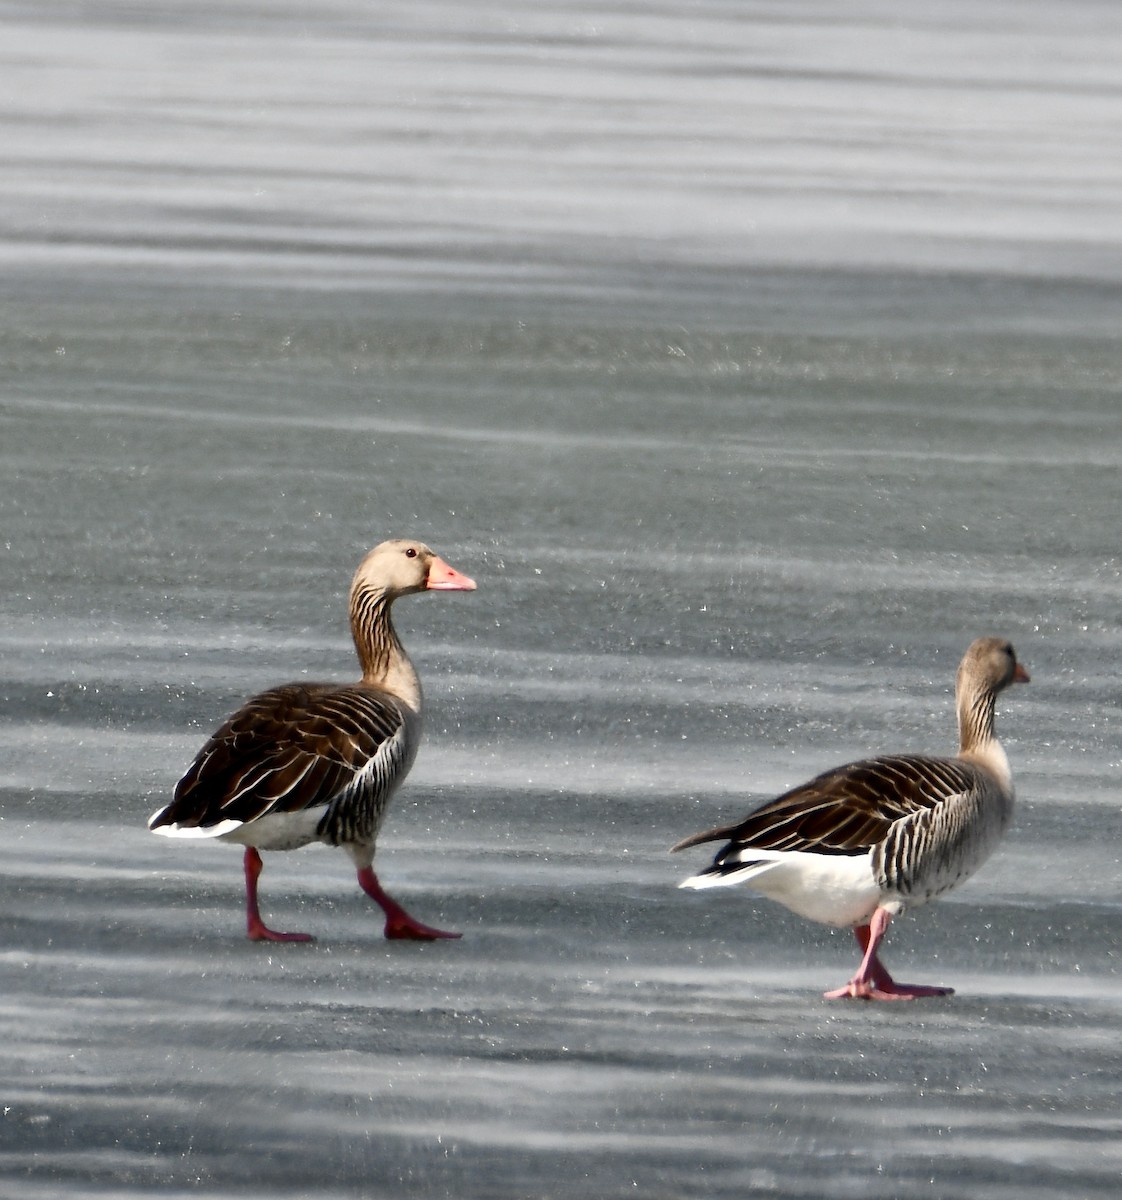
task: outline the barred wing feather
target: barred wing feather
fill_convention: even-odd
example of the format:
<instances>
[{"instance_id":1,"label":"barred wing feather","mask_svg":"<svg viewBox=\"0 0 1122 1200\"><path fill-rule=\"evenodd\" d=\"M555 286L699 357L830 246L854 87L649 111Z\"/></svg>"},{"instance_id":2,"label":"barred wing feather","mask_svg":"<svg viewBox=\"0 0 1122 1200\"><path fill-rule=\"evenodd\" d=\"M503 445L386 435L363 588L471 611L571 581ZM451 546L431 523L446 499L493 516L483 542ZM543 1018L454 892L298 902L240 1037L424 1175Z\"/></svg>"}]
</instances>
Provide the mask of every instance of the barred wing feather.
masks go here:
<instances>
[{"instance_id":1,"label":"barred wing feather","mask_svg":"<svg viewBox=\"0 0 1122 1200\"><path fill-rule=\"evenodd\" d=\"M179 783L172 802L152 819L150 828L174 824L182 828L204 828L224 822L250 823L270 813L293 813L327 805L373 766L379 778L395 773L375 760L398 760L404 719L401 707L389 693L365 686L312 685L285 685L260 694L241 708L209 739Z\"/></svg>"},{"instance_id":2,"label":"barred wing feather","mask_svg":"<svg viewBox=\"0 0 1122 1200\"><path fill-rule=\"evenodd\" d=\"M893 756L862 760L829 771L767 803L737 824L715 828L689 837L676 845L675 850L709 841L730 840L728 854L746 846L759 849L850 855L862 853L885 840L892 825L902 818L934 809L977 786L976 770L968 764L952 759L918 756Z\"/></svg>"}]
</instances>

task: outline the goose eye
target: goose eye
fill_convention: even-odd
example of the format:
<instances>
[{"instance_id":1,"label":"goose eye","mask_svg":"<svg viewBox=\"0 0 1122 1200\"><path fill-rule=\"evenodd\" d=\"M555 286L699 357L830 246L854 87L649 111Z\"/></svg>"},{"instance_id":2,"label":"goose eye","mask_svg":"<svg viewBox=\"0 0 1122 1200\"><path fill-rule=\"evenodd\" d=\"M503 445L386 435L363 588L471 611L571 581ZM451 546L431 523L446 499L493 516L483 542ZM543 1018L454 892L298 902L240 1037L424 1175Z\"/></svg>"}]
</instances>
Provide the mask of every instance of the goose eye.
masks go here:
<instances>
[{"instance_id":1,"label":"goose eye","mask_svg":"<svg viewBox=\"0 0 1122 1200\"><path fill-rule=\"evenodd\" d=\"M409 547L404 551L406 558L415 558L417 555L417 551L414 547Z\"/></svg>"}]
</instances>

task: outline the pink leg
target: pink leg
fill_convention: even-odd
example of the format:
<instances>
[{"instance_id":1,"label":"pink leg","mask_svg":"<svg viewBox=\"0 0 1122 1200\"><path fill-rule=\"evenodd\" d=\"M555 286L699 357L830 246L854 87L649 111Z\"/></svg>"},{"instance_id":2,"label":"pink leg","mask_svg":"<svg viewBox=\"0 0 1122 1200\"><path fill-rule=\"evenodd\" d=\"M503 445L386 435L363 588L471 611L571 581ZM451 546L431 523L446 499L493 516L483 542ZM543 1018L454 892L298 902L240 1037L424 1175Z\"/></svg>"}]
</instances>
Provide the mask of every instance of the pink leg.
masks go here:
<instances>
[{"instance_id":1,"label":"pink leg","mask_svg":"<svg viewBox=\"0 0 1122 1200\"><path fill-rule=\"evenodd\" d=\"M311 935L303 933L284 933L271 930L264 923L260 915L257 896L257 881L263 866L262 859L256 848L250 846L245 849L244 860L244 868L246 887L247 934L249 940L258 940L292 942L307 942L313 940Z\"/></svg>"},{"instance_id":2,"label":"pink leg","mask_svg":"<svg viewBox=\"0 0 1122 1200\"><path fill-rule=\"evenodd\" d=\"M384 934L387 939L439 940L461 938L461 933L443 931L420 923L409 914L383 890L377 877L370 866L357 870L358 882L363 891L380 905L386 916Z\"/></svg>"},{"instance_id":3,"label":"pink leg","mask_svg":"<svg viewBox=\"0 0 1122 1200\"><path fill-rule=\"evenodd\" d=\"M877 907L869 925L855 927L855 935L863 952L862 960L856 973L844 987L824 993L826 999L855 998L875 1000L901 1000L953 994L953 988L896 983L878 958L877 951L890 923L891 916L885 909Z\"/></svg>"},{"instance_id":4,"label":"pink leg","mask_svg":"<svg viewBox=\"0 0 1122 1200\"><path fill-rule=\"evenodd\" d=\"M875 946L870 961L870 978L876 987L890 990L895 986L891 976L879 959ZM865 925L854 928L855 935L861 949L863 957L868 954L872 935L870 925Z\"/></svg>"}]
</instances>

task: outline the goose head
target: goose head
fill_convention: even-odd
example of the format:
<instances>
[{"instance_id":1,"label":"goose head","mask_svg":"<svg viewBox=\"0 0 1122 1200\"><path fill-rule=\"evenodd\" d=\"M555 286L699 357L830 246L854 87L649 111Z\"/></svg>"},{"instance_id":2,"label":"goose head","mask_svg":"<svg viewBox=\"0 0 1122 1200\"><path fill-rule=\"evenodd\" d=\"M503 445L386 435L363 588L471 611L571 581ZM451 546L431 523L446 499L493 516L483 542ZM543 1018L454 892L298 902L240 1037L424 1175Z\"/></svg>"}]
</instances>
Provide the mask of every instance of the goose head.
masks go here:
<instances>
[{"instance_id":1,"label":"goose head","mask_svg":"<svg viewBox=\"0 0 1122 1200\"><path fill-rule=\"evenodd\" d=\"M356 570L351 589L352 595L360 591L370 591L383 594L391 599L404 595L428 590L441 591L470 591L476 588L475 582L449 565L423 542L407 539L394 539L383 542L368 552Z\"/></svg>"},{"instance_id":2,"label":"goose head","mask_svg":"<svg viewBox=\"0 0 1122 1200\"><path fill-rule=\"evenodd\" d=\"M1012 644L1004 638L990 636L977 638L968 648L958 668L955 690L961 695L995 695L1013 683L1027 683L1031 680L1028 672L1018 661Z\"/></svg>"}]
</instances>

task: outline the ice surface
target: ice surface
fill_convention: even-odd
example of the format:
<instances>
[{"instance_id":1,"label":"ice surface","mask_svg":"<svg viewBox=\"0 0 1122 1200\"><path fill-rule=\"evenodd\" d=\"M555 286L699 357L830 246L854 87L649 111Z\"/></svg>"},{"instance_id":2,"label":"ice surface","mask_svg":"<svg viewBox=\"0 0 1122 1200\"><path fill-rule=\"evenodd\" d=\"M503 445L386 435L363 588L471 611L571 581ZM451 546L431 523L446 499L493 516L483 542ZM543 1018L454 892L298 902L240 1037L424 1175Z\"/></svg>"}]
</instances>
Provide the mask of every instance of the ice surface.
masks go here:
<instances>
[{"instance_id":1,"label":"ice surface","mask_svg":"<svg viewBox=\"0 0 1122 1200\"><path fill-rule=\"evenodd\" d=\"M755 5L359 5L9 7L3 19L0 430L3 662L0 677L0 1192L14 1200L117 1196L550 1199L707 1196L1017 1198L1116 1195L1122 1173L1120 955L1118 513L1122 511L1117 141L1121 18L1099 4L810 5L790 14ZM314 946L251 946L242 936L240 859L230 846L165 844L144 829L209 730L252 690L287 679L351 677L345 586L367 546L393 534L419 535L480 583L477 593L403 600L397 620L427 689L427 738L383 832L379 872L419 918L465 932L460 943L388 944L343 855L319 847L267 858L261 897L268 918L314 932ZM822 1002L854 969L855 943L747 895L677 892L705 851L668 857L667 846L837 762L873 751L953 748L953 668L973 636L1010 636L1034 681L1001 699L999 722L1021 795L1016 829L981 874L945 901L894 923L885 957L902 979L955 985L952 1000L879 1007Z\"/></svg>"}]
</instances>

